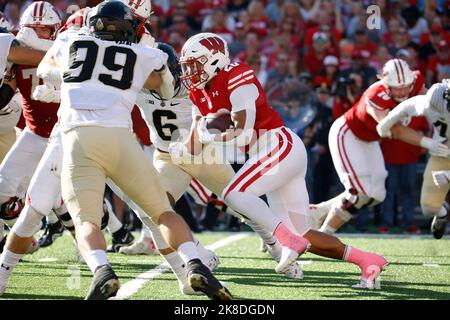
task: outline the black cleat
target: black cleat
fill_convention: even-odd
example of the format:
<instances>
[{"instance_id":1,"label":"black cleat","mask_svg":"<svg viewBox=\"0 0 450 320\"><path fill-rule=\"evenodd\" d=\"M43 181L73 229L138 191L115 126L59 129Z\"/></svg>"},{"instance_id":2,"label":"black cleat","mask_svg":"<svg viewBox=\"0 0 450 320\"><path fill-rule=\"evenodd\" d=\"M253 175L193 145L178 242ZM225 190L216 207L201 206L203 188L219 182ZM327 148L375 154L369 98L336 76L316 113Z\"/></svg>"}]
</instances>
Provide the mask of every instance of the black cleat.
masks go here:
<instances>
[{"instance_id":1,"label":"black cleat","mask_svg":"<svg viewBox=\"0 0 450 320\"><path fill-rule=\"evenodd\" d=\"M447 215L443 217L439 217L435 216L432 221L431 227L431 231L435 239L441 239L446 232L447 228L448 217L448 213Z\"/></svg>"},{"instance_id":2,"label":"black cleat","mask_svg":"<svg viewBox=\"0 0 450 320\"><path fill-rule=\"evenodd\" d=\"M199 259L195 259L188 262L188 282L194 291L201 291L211 299L214 300L232 300L232 296L228 289L221 284L213 275L209 269L204 265L203 265Z\"/></svg>"},{"instance_id":3,"label":"black cleat","mask_svg":"<svg viewBox=\"0 0 450 320\"><path fill-rule=\"evenodd\" d=\"M51 245L56 239L58 237L62 236L62 235L64 231L64 226L59 220L55 223L46 225L45 230L41 237L39 238L38 242L40 247L46 247Z\"/></svg>"},{"instance_id":4,"label":"black cleat","mask_svg":"<svg viewBox=\"0 0 450 320\"><path fill-rule=\"evenodd\" d=\"M120 286L120 284L117 276L112 269L110 265L104 265L97 268L94 274L89 291L84 300L106 300L111 297L116 296Z\"/></svg>"},{"instance_id":5,"label":"black cleat","mask_svg":"<svg viewBox=\"0 0 450 320\"><path fill-rule=\"evenodd\" d=\"M132 244L135 238L134 237L131 232L127 230L122 227L121 229L113 234L112 242L113 243L108 246L106 251L109 252L119 252L119 249L124 246L128 246Z\"/></svg>"}]
</instances>

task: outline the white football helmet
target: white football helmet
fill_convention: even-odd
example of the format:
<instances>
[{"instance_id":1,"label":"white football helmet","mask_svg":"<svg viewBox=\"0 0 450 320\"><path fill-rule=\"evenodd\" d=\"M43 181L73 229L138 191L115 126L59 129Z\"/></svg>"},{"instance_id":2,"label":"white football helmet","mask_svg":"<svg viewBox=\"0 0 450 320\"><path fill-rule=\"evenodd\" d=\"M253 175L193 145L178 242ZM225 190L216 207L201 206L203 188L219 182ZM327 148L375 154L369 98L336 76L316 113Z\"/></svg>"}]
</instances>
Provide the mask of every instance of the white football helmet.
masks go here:
<instances>
[{"instance_id":1,"label":"white football helmet","mask_svg":"<svg viewBox=\"0 0 450 320\"><path fill-rule=\"evenodd\" d=\"M415 74L410 68L407 62L403 60L399 59L390 59L384 66L382 71L381 80L386 87L390 90L391 97L398 101L402 101L407 99L413 87L415 80Z\"/></svg>"},{"instance_id":2,"label":"white football helmet","mask_svg":"<svg viewBox=\"0 0 450 320\"><path fill-rule=\"evenodd\" d=\"M181 80L188 90L203 89L207 82L214 78L218 72L230 63L229 52L227 42L222 38L216 34L212 33L200 33L188 39L184 45L181 52L180 62L182 70Z\"/></svg>"},{"instance_id":3,"label":"white football helmet","mask_svg":"<svg viewBox=\"0 0 450 320\"><path fill-rule=\"evenodd\" d=\"M13 28L12 27L8 20L7 19L4 15L3 12L0 11L0 28L4 28L9 31Z\"/></svg>"},{"instance_id":4,"label":"white football helmet","mask_svg":"<svg viewBox=\"0 0 450 320\"><path fill-rule=\"evenodd\" d=\"M28 6L22 15L20 21L20 28L29 27L31 28L41 26L49 26L53 28L53 36L59 28L61 24L61 19L58 13L54 7L49 2L43 1L34 2Z\"/></svg>"},{"instance_id":5,"label":"white football helmet","mask_svg":"<svg viewBox=\"0 0 450 320\"><path fill-rule=\"evenodd\" d=\"M152 11L152 7L151 2L150 0L118 0L120 1L129 7L132 12L138 20L144 21L149 19L151 15Z\"/></svg>"}]
</instances>

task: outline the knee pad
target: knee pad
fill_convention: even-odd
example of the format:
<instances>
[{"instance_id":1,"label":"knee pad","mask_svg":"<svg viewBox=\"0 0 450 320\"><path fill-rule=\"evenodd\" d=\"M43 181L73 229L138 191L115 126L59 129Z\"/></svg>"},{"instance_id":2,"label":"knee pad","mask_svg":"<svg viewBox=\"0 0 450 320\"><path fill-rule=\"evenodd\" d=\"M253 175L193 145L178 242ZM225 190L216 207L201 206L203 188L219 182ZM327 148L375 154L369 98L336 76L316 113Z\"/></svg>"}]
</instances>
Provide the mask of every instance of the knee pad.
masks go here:
<instances>
[{"instance_id":1,"label":"knee pad","mask_svg":"<svg viewBox=\"0 0 450 320\"><path fill-rule=\"evenodd\" d=\"M438 215L438 213L442 210L447 211L445 207L437 208L433 208L422 205L421 204L421 209L424 216L431 218Z\"/></svg>"},{"instance_id":2,"label":"knee pad","mask_svg":"<svg viewBox=\"0 0 450 320\"><path fill-rule=\"evenodd\" d=\"M29 192L27 195L27 204L31 206L36 211L40 214L44 216L48 216L50 213L53 207L53 201L50 200L45 197L37 196L31 196Z\"/></svg>"},{"instance_id":3,"label":"knee pad","mask_svg":"<svg viewBox=\"0 0 450 320\"><path fill-rule=\"evenodd\" d=\"M36 211L31 206L27 205L24 209L14 225L12 229L13 232L20 237L26 238L31 237L40 230L43 216Z\"/></svg>"}]
</instances>

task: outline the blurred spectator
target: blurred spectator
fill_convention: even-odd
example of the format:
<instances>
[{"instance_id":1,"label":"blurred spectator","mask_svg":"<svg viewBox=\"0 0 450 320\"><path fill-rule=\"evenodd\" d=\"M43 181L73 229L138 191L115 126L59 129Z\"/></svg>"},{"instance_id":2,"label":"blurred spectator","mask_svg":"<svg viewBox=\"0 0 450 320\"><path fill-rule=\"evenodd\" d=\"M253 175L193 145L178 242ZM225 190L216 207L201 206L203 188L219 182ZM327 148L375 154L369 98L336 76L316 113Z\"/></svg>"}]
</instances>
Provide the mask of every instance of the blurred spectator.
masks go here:
<instances>
[{"instance_id":1,"label":"blurred spectator","mask_svg":"<svg viewBox=\"0 0 450 320\"><path fill-rule=\"evenodd\" d=\"M381 74L382 69L385 63L393 57L389 54L389 52L387 46L383 45L378 45L377 50L375 54L372 58L370 62L370 66L371 66L376 70L377 74Z\"/></svg>"},{"instance_id":2,"label":"blurred spectator","mask_svg":"<svg viewBox=\"0 0 450 320\"><path fill-rule=\"evenodd\" d=\"M227 7L229 15L235 19L237 20L241 12L246 11L250 2L249 0L229 0L228 3Z\"/></svg>"},{"instance_id":3,"label":"blurred spectator","mask_svg":"<svg viewBox=\"0 0 450 320\"><path fill-rule=\"evenodd\" d=\"M440 40L436 49L436 54L431 56L428 60L427 71L426 75L427 83L426 81L428 87L434 83L438 81L439 76L439 72L443 73L446 66L450 65L450 42L444 39Z\"/></svg>"},{"instance_id":4,"label":"blurred spectator","mask_svg":"<svg viewBox=\"0 0 450 320\"><path fill-rule=\"evenodd\" d=\"M250 23L252 32L256 33L260 38L264 37L268 35L268 31L270 24L270 20L265 14L264 7L264 3L259 0L252 0L248 7L248 11L250 19Z\"/></svg>"},{"instance_id":5,"label":"blurred spectator","mask_svg":"<svg viewBox=\"0 0 450 320\"><path fill-rule=\"evenodd\" d=\"M362 76L358 73L352 73L347 76L342 75L338 79L332 93L334 97L332 111L333 119L337 119L341 116L353 106L359 99L364 91L363 84Z\"/></svg>"},{"instance_id":6,"label":"blurred spectator","mask_svg":"<svg viewBox=\"0 0 450 320\"><path fill-rule=\"evenodd\" d=\"M211 14L206 17L203 21L201 29L205 32L213 32L218 34L223 37L226 41L230 42L233 40L233 36L232 32L234 31L235 27L235 20L230 16L228 14L226 9L221 7L217 7L212 10Z\"/></svg>"},{"instance_id":7,"label":"blurred spectator","mask_svg":"<svg viewBox=\"0 0 450 320\"><path fill-rule=\"evenodd\" d=\"M314 126L313 145L314 157L313 192L312 203L319 203L329 199L329 192L333 182L334 172L334 168L328 144L328 134L333 121L332 113L329 107L330 101L331 99L329 90L327 86L323 85L316 89L316 94L317 98L315 103L316 113L315 119L313 120Z\"/></svg>"},{"instance_id":8,"label":"blurred spectator","mask_svg":"<svg viewBox=\"0 0 450 320\"><path fill-rule=\"evenodd\" d=\"M264 56L260 54L259 38L258 37L255 33L249 33L246 35L245 44L245 51L244 51L237 55L236 60L241 62L245 62L249 56L260 55L261 57L261 61L264 67L266 67L267 63L267 57Z\"/></svg>"},{"instance_id":9,"label":"blurred spectator","mask_svg":"<svg viewBox=\"0 0 450 320\"><path fill-rule=\"evenodd\" d=\"M228 16L226 9L222 8L216 8L210 16L209 23L207 22L208 18L205 19L202 28L203 31L215 33L222 37L226 41L230 44L233 40L233 33L229 27L231 25L234 30L234 22L231 24L227 23Z\"/></svg>"},{"instance_id":10,"label":"blurred spectator","mask_svg":"<svg viewBox=\"0 0 450 320\"><path fill-rule=\"evenodd\" d=\"M423 34L429 31L428 27L428 23L421 15L418 8L416 6L412 6L406 8L402 10L402 15L407 24L408 30L409 35L411 40L412 41L418 44L422 35Z\"/></svg>"},{"instance_id":11,"label":"blurred spectator","mask_svg":"<svg viewBox=\"0 0 450 320\"><path fill-rule=\"evenodd\" d=\"M12 1L7 3L4 9L4 14L11 26L11 31L18 31L20 28L20 7L18 2L14 2Z\"/></svg>"},{"instance_id":12,"label":"blurred spectator","mask_svg":"<svg viewBox=\"0 0 450 320\"><path fill-rule=\"evenodd\" d=\"M391 228L394 227L394 214L396 210L396 204L401 207L402 221L402 228L408 232L418 232L414 222L414 194L417 171L417 162L421 154L422 148L414 146L398 140L390 139L382 139L381 146L388 173L388 177L386 181L386 200L381 204L382 225L379 232L388 233ZM425 117L412 117L409 121L408 127L420 132L427 134L429 133L429 125Z\"/></svg>"},{"instance_id":13,"label":"blurred spectator","mask_svg":"<svg viewBox=\"0 0 450 320\"><path fill-rule=\"evenodd\" d=\"M392 38L392 42L388 47L391 55L395 56L395 53L400 49L405 49L407 46L410 40L409 35L407 29L403 27L400 27L393 33Z\"/></svg>"},{"instance_id":14,"label":"blurred spectator","mask_svg":"<svg viewBox=\"0 0 450 320\"><path fill-rule=\"evenodd\" d=\"M314 35L321 32L328 34L327 40L333 47L338 44L341 38L341 30L337 29L332 22L331 18L325 11L321 11L317 13L316 23L307 29L305 37L304 44L306 52L309 51L314 42Z\"/></svg>"},{"instance_id":15,"label":"blurred spectator","mask_svg":"<svg viewBox=\"0 0 450 320\"><path fill-rule=\"evenodd\" d=\"M285 2L285 0L274 0L269 3L266 8L265 11L266 16L270 19L272 23L279 23L282 18L282 9Z\"/></svg>"},{"instance_id":16,"label":"blurred spectator","mask_svg":"<svg viewBox=\"0 0 450 320\"><path fill-rule=\"evenodd\" d=\"M185 38L182 35L182 34L176 31L172 31L174 32L171 32L167 41L174 49L177 54L180 55L181 53L182 48L185 42Z\"/></svg>"},{"instance_id":17,"label":"blurred spectator","mask_svg":"<svg viewBox=\"0 0 450 320\"><path fill-rule=\"evenodd\" d=\"M377 74L375 69L369 65L370 52L363 50L354 50L352 54L352 58L351 67L342 71L343 77L350 77L350 74L359 74L362 78L362 84L363 90L367 88L373 83L377 80Z\"/></svg>"},{"instance_id":18,"label":"blurred spectator","mask_svg":"<svg viewBox=\"0 0 450 320\"><path fill-rule=\"evenodd\" d=\"M329 49L330 45L327 38L326 34L322 32L316 32L313 36L313 44L311 48L305 55L303 59L303 65L307 71L312 74L316 74L320 72L324 58L329 55L334 53Z\"/></svg>"},{"instance_id":19,"label":"blurred spectator","mask_svg":"<svg viewBox=\"0 0 450 320\"><path fill-rule=\"evenodd\" d=\"M288 19L283 19L278 28L277 37L279 39L281 38L285 40L288 45L290 51L299 52L302 43L302 39L296 31L296 24L295 20L292 19L294 18L286 18Z\"/></svg>"},{"instance_id":20,"label":"blurred spectator","mask_svg":"<svg viewBox=\"0 0 450 320\"><path fill-rule=\"evenodd\" d=\"M164 30L162 36L163 37L163 41L167 42L169 37L170 33L175 32L181 35L183 35L184 41L185 42L188 38L197 33L190 26L187 21L187 20L186 16L179 14L175 14L172 18L172 24L169 28Z\"/></svg>"},{"instance_id":21,"label":"blurred spectator","mask_svg":"<svg viewBox=\"0 0 450 320\"><path fill-rule=\"evenodd\" d=\"M377 44L371 40L370 40L366 31L366 29L362 28L357 30L356 29L354 40L354 48L361 51L364 50L369 52L371 57L376 53L377 48Z\"/></svg>"},{"instance_id":22,"label":"blurred spectator","mask_svg":"<svg viewBox=\"0 0 450 320\"><path fill-rule=\"evenodd\" d=\"M340 66L340 70L344 70L350 67L351 65L352 58L352 54L354 49L354 45L352 41L347 39L342 39L339 44L339 48Z\"/></svg>"},{"instance_id":23,"label":"blurred spectator","mask_svg":"<svg viewBox=\"0 0 450 320\"><path fill-rule=\"evenodd\" d=\"M334 87L335 82L338 77L339 69L339 60L336 56L330 55L326 56L323 62L323 67L320 73L314 77L314 86L319 87L324 87L330 88ZM320 91L323 93L325 90Z\"/></svg>"},{"instance_id":24,"label":"blurred spectator","mask_svg":"<svg viewBox=\"0 0 450 320\"><path fill-rule=\"evenodd\" d=\"M269 70L268 75L268 79L266 87L270 87L276 83L284 81L287 78L289 69L288 70L289 63L289 59L288 55L284 53L280 53L277 58L277 60L275 68L271 70Z\"/></svg>"},{"instance_id":25,"label":"blurred spectator","mask_svg":"<svg viewBox=\"0 0 450 320\"><path fill-rule=\"evenodd\" d=\"M249 57L248 57L246 61L246 62L253 70L258 80L264 88L266 86L268 78L268 74L266 69L262 67L261 58L257 55L253 55Z\"/></svg>"},{"instance_id":26,"label":"blurred spectator","mask_svg":"<svg viewBox=\"0 0 450 320\"><path fill-rule=\"evenodd\" d=\"M238 22L237 21L235 31L234 29L233 41L229 43L228 44L229 49L232 59L242 52L245 51L246 47L245 41L246 37L246 33L243 22Z\"/></svg>"}]
</instances>

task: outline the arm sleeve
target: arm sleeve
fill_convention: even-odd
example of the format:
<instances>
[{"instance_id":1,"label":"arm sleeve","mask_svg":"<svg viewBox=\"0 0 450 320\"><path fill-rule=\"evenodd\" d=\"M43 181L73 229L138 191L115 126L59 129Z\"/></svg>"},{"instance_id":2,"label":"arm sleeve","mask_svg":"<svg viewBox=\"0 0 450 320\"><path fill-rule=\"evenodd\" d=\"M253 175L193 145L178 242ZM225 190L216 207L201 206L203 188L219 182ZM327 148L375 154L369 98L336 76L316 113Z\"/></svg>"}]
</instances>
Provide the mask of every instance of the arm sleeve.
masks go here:
<instances>
[{"instance_id":1,"label":"arm sleeve","mask_svg":"<svg viewBox=\"0 0 450 320\"><path fill-rule=\"evenodd\" d=\"M256 117L256 101L259 96L259 91L255 84L247 84L238 87L232 92L230 96L230 100L232 107L232 112L246 111L246 117L244 126L243 131L238 136L231 140L226 142L226 144L235 144L239 147L247 145L250 141L253 135L253 131Z\"/></svg>"},{"instance_id":2,"label":"arm sleeve","mask_svg":"<svg viewBox=\"0 0 450 320\"><path fill-rule=\"evenodd\" d=\"M405 118L409 116L418 116L423 115L424 109L428 106L428 101L425 95L419 95L421 96L416 96L406 100L402 102L395 108L381 121L385 127L391 128L395 124Z\"/></svg>"}]
</instances>

